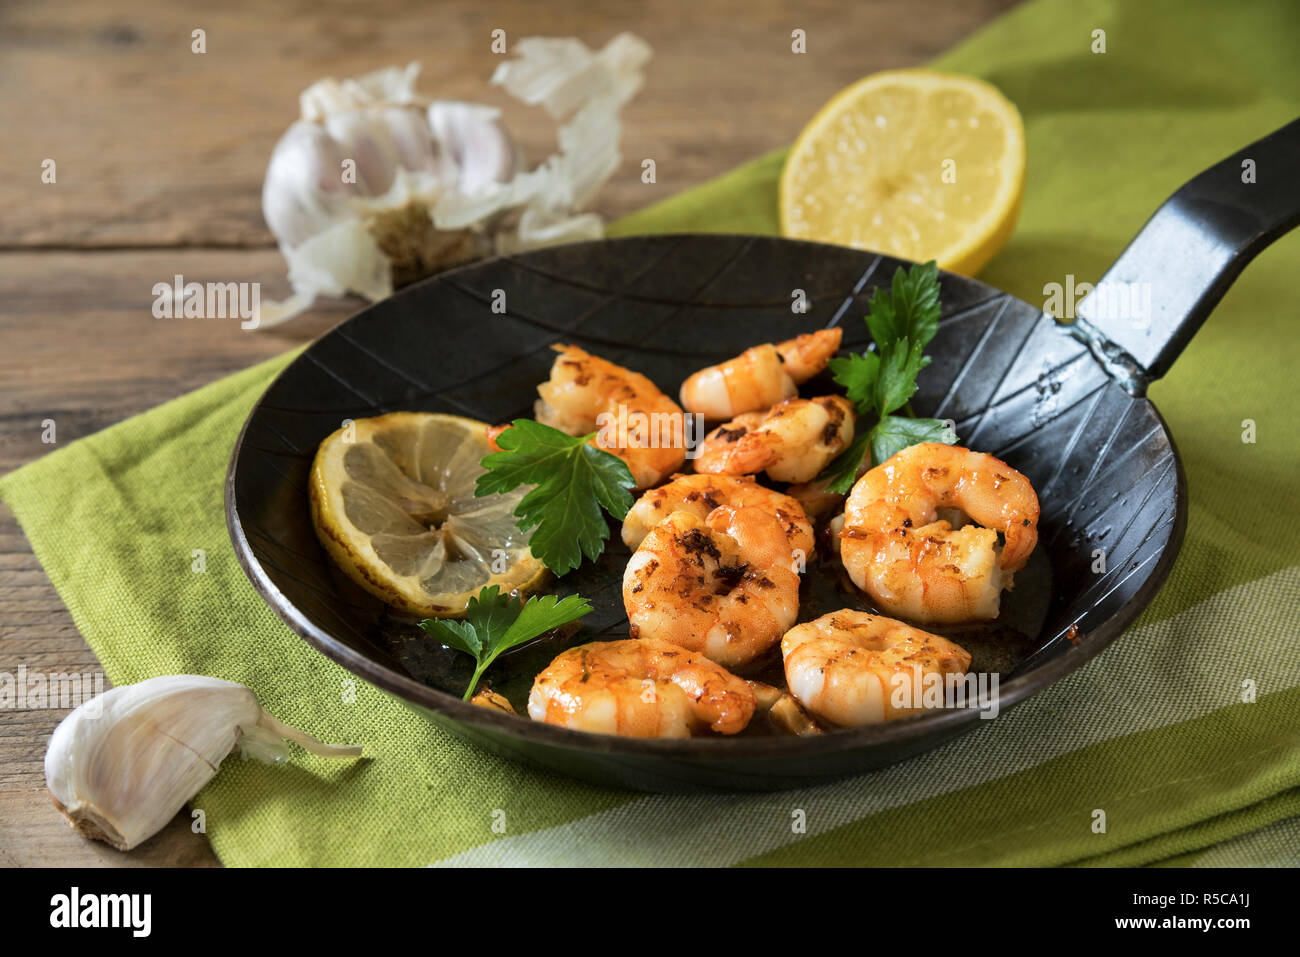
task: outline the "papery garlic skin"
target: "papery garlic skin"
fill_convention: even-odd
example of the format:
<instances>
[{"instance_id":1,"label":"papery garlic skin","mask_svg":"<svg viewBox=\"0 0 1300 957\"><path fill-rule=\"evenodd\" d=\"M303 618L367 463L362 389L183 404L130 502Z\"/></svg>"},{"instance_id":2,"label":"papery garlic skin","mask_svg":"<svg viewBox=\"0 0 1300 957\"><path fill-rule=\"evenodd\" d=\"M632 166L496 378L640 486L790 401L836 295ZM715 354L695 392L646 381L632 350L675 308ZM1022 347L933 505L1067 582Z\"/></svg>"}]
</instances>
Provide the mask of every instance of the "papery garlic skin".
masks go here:
<instances>
[{"instance_id":1,"label":"papery garlic skin","mask_svg":"<svg viewBox=\"0 0 1300 957\"><path fill-rule=\"evenodd\" d=\"M325 757L357 757L362 748L330 746L287 726L264 711L252 690L236 683L202 676L177 675L152 678L137 684L117 687L80 706L66 717L51 736L45 759L46 782L57 807L80 833L128 851L161 830L216 773L221 761L234 750L263 761L282 761L288 753L281 739L286 737Z\"/></svg>"},{"instance_id":2,"label":"papery garlic skin","mask_svg":"<svg viewBox=\"0 0 1300 957\"><path fill-rule=\"evenodd\" d=\"M418 102L414 87L420 68L417 63L410 63L404 68L392 67L376 70L357 78L351 78L340 81L329 78L318 81L300 95L300 110L303 119L318 120L330 113L386 103L401 104Z\"/></svg>"},{"instance_id":3,"label":"papery garlic skin","mask_svg":"<svg viewBox=\"0 0 1300 957\"><path fill-rule=\"evenodd\" d=\"M514 44L515 58L499 65L491 80L525 103L542 105L556 120L570 118L557 132L559 151L532 170L525 169L521 150L501 122L499 109L475 104L421 99L413 89L419 65L384 69L354 79L320 80L300 96L301 117L281 138L273 151L263 186L263 213L289 266L294 295L282 303L263 302L259 326L272 326L307 308L317 295L338 296L350 292L375 301L391 294L396 281L407 282L478 256L602 236L603 219L583 210L621 162L619 110L638 91L651 50L642 40L625 32L594 53L576 39L523 38ZM429 216L435 231L460 234L452 237L433 236L426 227L394 235L385 232L393 223L414 224L414 215Z\"/></svg>"},{"instance_id":4,"label":"papery garlic skin","mask_svg":"<svg viewBox=\"0 0 1300 957\"><path fill-rule=\"evenodd\" d=\"M527 104L542 104L553 117L561 118L597 98L592 91L621 105L631 99L642 85L644 68L652 56L651 46L633 34L624 32L616 36L601 50L594 53L575 38L524 37L514 45L518 58L500 63L491 80Z\"/></svg>"},{"instance_id":5,"label":"papery garlic skin","mask_svg":"<svg viewBox=\"0 0 1300 957\"><path fill-rule=\"evenodd\" d=\"M649 45L631 33L622 33L595 54L575 38L523 38L515 44L517 58L498 65L491 81L525 103L542 105L555 119L571 118L556 131L560 151L530 171L521 172L508 183L471 194L450 190L439 199L433 210L434 224L442 230L463 227L510 209L522 209L517 228L496 232L497 252L507 253L564 241L599 238L603 233L603 222L595 214L580 212L621 163L619 111L641 87L644 67L652 55Z\"/></svg>"}]
</instances>

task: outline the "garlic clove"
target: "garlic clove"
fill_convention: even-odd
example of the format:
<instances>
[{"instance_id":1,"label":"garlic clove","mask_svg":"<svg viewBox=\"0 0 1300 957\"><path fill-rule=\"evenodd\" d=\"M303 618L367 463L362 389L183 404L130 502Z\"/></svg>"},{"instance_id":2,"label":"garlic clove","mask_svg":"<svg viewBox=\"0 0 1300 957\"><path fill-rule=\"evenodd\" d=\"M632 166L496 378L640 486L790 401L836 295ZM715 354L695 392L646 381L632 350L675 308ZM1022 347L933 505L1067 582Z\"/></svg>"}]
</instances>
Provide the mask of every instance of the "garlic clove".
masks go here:
<instances>
[{"instance_id":1,"label":"garlic clove","mask_svg":"<svg viewBox=\"0 0 1300 957\"><path fill-rule=\"evenodd\" d=\"M760 711L765 711L773 708L784 694L779 687L755 680L747 680L746 683L755 694L757 701L757 706Z\"/></svg>"},{"instance_id":2,"label":"garlic clove","mask_svg":"<svg viewBox=\"0 0 1300 957\"><path fill-rule=\"evenodd\" d=\"M192 675L171 675L112 689L77 708L62 721L51 737L45 759L46 783L56 806L77 831L123 850L130 850L156 833L215 775L222 760L237 747L246 756L265 761L282 761L288 753L281 739L293 740L317 755L332 757L358 757L362 748L327 745L278 721L263 709L252 691L231 681Z\"/></svg>"},{"instance_id":3,"label":"garlic clove","mask_svg":"<svg viewBox=\"0 0 1300 957\"><path fill-rule=\"evenodd\" d=\"M450 176L450 162L442 155L438 144L432 135L423 111L405 106L391 106L382 110L381 117L389 130L396 153L398 167L411 172L423 172L431 174L440 181L447 181Z\"/></svg>"},{"instance_id":4,"label":"garlic clove","mask_svg":"<svg viewBox=\"0 0 1300 957\"><path fill-rule=\"evenodd\" d=\"M782 692L769 709L769 721L779 730L787 734L799 736L817 735L824 733L822 728L802 707L794 697L787 692Z\"/></svg>"},{"instance_id":5,"label":"garlic clove","mask_svg":"<svg viewBox=\"0 0 1300 957\"><path fill-rule=\"evenodd\" d=\"M470 703L477 706L500 711L513 715L517 713L507 698L502 695L487 688L482 688L470 699Z\"/></svg>"},{"instance_id":6,"label":"garlic clove","mask_svg":"<svg viewBox=\"0 0 1300 957\"><path fill-rule=\"evenodd\" d=\"M292 247L330 226L340 215L347 198L340 175L341 165L345 157L335 141L319 124L300 120L291 125L276 145L269 162L263 185L262 202L264 219L282 247Z\"/></svg>"},{"instance_id":7,"label":"garlic clove","mask_svg":"<svg viewBox=\"0 0 1300 957\"><path fill-rule=\"evenodd\" d=\"M500 110L470 103L447 101L435 101L428 106L427 121L433 137L439 144L446 158L455 165L456 173L454 181L461 192L470 195L477 194L509 181L514 174L519 158L519 148L500 121Z\"/></svg>"}]
</instances>

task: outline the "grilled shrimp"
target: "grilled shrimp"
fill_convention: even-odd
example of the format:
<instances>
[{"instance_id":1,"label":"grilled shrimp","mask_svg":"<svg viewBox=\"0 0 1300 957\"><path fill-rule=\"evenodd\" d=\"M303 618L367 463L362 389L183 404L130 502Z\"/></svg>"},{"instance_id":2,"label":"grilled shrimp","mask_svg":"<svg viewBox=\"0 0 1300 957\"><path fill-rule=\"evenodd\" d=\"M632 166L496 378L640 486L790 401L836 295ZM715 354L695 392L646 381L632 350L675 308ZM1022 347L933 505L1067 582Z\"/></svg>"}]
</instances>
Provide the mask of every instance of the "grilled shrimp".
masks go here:
<instances>
[{"instance_id":1,"label":"grilled shrimp","mask_svg":"<svg viewBox=\"0 0 1300 957\"><path fill-rule=\"evenodd\" d=\"M786 492L800 503L811 521L819 523L837 513L842 513L846 494L829 491L829 480L815 479L811 481L794 484L787 488ZM855 479L860 478L871 466L871 455L864 455L858 467Z\"/></svg>"},{"instance_id":2,"label":"grilled shrimp","mask_svg":"<svg viewBox=\"0 0 1300 957\"><path fill-rule=\"evenodd\" d=\"M777 344L767 343L750 348L736 357L693 373L682 386L680 396L682 407L715 421L729 419L746 412L760 411L797 394L797 386L821 371L839 347L843 331L838 327L801 335Z\"/></svg>"},{"instance_id":3,"label":"grilled shrimp","mask_svg":"<svg viewBox=\"0 0 1300 957\"><path fill-rule=\"evenodd\" d=\"M623 584L624 601L634 637L668 640L701 654L726 667L745 666L773 647L797 618L799 583L795 559L783 525L767 508L720 506L703 520L687 510L673 512L646 535L626 567Z\"/></svg>"},{"instance_id":4,"label":"grilled shrimp","mask_svg":"<svg viewBox=\"0 0 1300 957\"><path fill-rule=\"evenodd\" d=\"M922 443L904 449L857 480L847 500L840 542L841 560L855 584L867 592L884 611L918 622L951 622L996 619L1002 590L1012 588L1013 574L1023 567L1037 543L1038 499L1027 477L990 455L936 443ZM968 516L975 524L962 524Z\"/></svg>"},{"instance_id":5,"label":"grilled shrimp","mask_svg":"<svg viewBox=\"0 0 1300 957\"><path fill-rule=\"evenodd\" d=\"M751 476L735 476L691 474L674 476L667 484L645 492L628 512L622 527L622 538L629 548L636 549L651 530L674 511L686 511L703 520L716 508L723 505L759 507L768 510L780 520L792 550L805 557L811 555L814 543L812 526L799 503L791 497L763 487Z\"/></svg>"},{"instance_id":6,"label":"grilled shrimp","mask_svg":"<svg viewBox=\"0 0 1300 957\"><path fill-rule=\"evenodd\" d=\"M763 471L775 481L797 483L810 482L853 441L856 416L853 404L841 396L826 396L812 399L793 398L782 401L765 413L753 412L740 415L711 432L701 443L695 463L696 472L716 474L750 474Z\"/></svg>"},{"instance_id":7,"label":"grilled shrimp","mask_svg":"<svg viewBox=\"0 0 1300 957\"><path fill-rule=\"evenodd\" d=\"M891 619L845 608L797 626L786 633L781 642L786 677L791 693L806 710L834 725L849 727L886 721L924 709L922 694L907 695L913 706L896 707L892 696L901 683L913 684L924 674L966 674L971 664L971 655L953 642Z\"/></svg>"},{"instance_id":8,"label":"grilled shrimp","mask_svg":"<svg viewBox=\"0 0 1300 957\"><path fill-rule=\"evenodd\" d=\"M685 459L685 423L681 408L655 386L651 379L570 345L556 345L557 356L548 381L539 384L535 413L537 421L576 436L599 430L592 444L617 456L629 466L638 489L652 486L681 467Z\"/></svg>"},{"instance_id":9,"label":"grilled shrimp","mask_svg":"<svg viewBox=\"0 0 1300 957\"><path fill-rule=\"evenodd\" d=\"M528 699L528 713L533 720L584 731L636 737L683 738L708 730L732 735L746 728L756 708L756 696L749 684L703 656L665 641L629 639L585 644L563 652L536 678Z\"/></svg>"}]
</instances>

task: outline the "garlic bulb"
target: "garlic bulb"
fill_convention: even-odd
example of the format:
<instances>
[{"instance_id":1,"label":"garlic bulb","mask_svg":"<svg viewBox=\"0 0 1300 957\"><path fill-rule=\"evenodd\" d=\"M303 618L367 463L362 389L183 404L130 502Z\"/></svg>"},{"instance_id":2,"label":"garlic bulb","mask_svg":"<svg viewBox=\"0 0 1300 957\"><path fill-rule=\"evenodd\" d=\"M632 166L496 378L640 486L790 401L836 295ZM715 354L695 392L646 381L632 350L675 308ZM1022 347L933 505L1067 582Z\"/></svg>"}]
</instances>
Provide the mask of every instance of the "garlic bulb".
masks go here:
<instances>
[{"instance_id":1,"label":"garlic bulb","mask_svg":"<svg viewBox=\"0 0 1300 957\"><path fill-rule=\"evenodd\" d=\"M263 213L288 266L293 295L283 303L263 303L259 325L274 325L307 308L318 295L340 296L351 292L375 301L392 293L393 288L480 256L602 236L604 223L596 213L580 212L619 166L619 110L639 89L651 48L631 34L621 34L596 53L576 39L525 38L515 43L516 57L499 65L491 81L525 103L542 105L555 120L571 119L557 129L558 152L530 171L524 168L522 152L503 125L497 109L476 104L422 99L414 90L419 65L384 69L350 80L321 79L300 96L300 118L283 135L273 151L263 186Z\"/></svg>"},{"instance_id":2,"label":"garlic bulb","mask_svg":"<svg viewBox=\"0 0 1300 957\"><path fill-rule=\"evenodd\" d=\"M221 761L236 748L245 756L268 762L286 759L288 752L281 739L291 739L313 753L328 757L357 757L362 748L327 745L278 721L263 709L251 689L225 680L191 675L156 677L133 685L117 687L81 705L61 722L50 739L45 760L46 783L58 808L78 832L128 851L158 832L214 776Z\"/></svg>"}]
</instances>

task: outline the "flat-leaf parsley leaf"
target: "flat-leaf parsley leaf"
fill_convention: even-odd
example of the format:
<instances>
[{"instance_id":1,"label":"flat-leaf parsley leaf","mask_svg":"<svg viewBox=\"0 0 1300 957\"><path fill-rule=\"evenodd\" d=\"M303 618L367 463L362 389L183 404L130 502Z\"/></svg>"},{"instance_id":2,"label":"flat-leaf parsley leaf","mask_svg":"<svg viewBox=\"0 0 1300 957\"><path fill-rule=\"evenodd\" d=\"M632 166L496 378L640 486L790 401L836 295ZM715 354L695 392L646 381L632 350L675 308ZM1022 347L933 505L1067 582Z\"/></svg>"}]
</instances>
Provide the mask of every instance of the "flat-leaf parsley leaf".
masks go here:
<instances>
[{"instance_id":1,"label":"flat-leaf parsley leaf","mask_svg":"<svg viewBox=\"0 0 1300 957\"><path fill-rule=\"evenodd\" d=\"M530 597L525 604L513 597L501 594L497 585L485 587L469 601L464 619L425 619L418 624L426 633L446 645L475 657L477 666L462 699L469 701L482 675L499 654L556 628L577 620L593 610L591 606L582 596L573 595L560 599L553 595Z\"/></svg>"},{"instance_id":2,"label":"flat-leaf parsley leaf","mask_svg":"<svg viewBox=\"0 0 1300 957\"><path fill-rule=\"evenodd\" d=\"M877 287L868 303L867 325L878 348L884 351L900 339L906 338L924 348L936 334L941 313L937 264L933 261L915 265L905 272L901 267L896 269L889 291Z\"/></svg>"},{"instance_id":3,"label":"flat-leaf parsley leaf","mask_svg":"<svg viewBox=\"0 0 1300 957\"><path fill-rule=\"evenodd\" d=\"M593 434L576 437L529 419L517 419L495 439L502 451L489 454L481 460L487 471L476 480L476 496L508 492L522 485L534 485L514 509L521 531L533 529L529 547L533 555L560 576L580 565L584 554L594 561L602 552L610 531L602 509L621 522L634 502L630 490L636 485L628 466L613 454L588 444Z\"/></svg>"},{"instance_id":4,"label":"flat-leaf parsley leaf","mask_svg":"<svg viewBox=\"0 0 1300 957\"><path fill-rule=\"evenodd\" d=\"M903 448L922 442L956 443L957 435L946 423L936 419L911 417L908 402L917 389L917 376L931 361L923 352L936 333L941 312L937 264L933 261L904 270L897 268L889 289L877 288L870 299L865 320L874 341L874 351L834 359L828 364L835 381L845 388L848 399L855 403L860 418L874 412L879 421L869 430L859 429L853 443L820 474L830 492L848 493L869 450L872 464L878 465ZM901 408L907 415L894 415Z\"/></svg>"}]
</instances>

